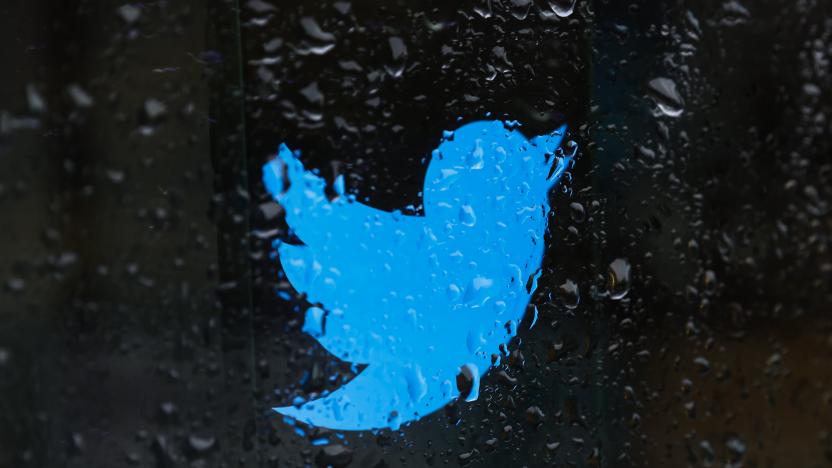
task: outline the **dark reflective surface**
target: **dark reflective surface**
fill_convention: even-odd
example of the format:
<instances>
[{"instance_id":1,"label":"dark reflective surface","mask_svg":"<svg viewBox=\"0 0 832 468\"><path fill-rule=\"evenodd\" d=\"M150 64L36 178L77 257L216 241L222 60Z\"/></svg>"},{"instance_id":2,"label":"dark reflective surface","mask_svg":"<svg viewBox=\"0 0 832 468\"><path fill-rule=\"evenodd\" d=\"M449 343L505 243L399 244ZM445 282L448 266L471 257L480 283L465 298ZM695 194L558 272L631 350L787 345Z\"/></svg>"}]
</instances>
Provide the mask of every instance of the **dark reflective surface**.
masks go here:
<instances>
[{"instance_id":1,"label":"dark reflective surface","mask_svg":"<svg viewBox=\"0 0 832 468\"><path fill-rule=\"evenodd\" d=\"M102 6L88 2L12 2L0 7L5 72L0 82L0 209L7 221L1 235L0 408L0 466L408 466L468 464L474 466L827 466L832 458L830 368L830 179L830 11L824 1L583 2L567 15L569 1L413 2L233 2L214 0ZM540 315L534 328L527 318L504 363L484 377L477 402L455 404L398 431L338 434L286 424L269 409L335 387L355 374L300 331L306 304L281 277L279 262L269 257L272 239L289 237L282 215L260 184L260 168L282 141L304 150L303 158L329 181L343 173L347 188L383 210L419 205L425 157L445 130L489 116L517 120L531 136L566 122L581 150L563 190L554 191L544 270L533 302Z\"/></svg>"}]
</instances>

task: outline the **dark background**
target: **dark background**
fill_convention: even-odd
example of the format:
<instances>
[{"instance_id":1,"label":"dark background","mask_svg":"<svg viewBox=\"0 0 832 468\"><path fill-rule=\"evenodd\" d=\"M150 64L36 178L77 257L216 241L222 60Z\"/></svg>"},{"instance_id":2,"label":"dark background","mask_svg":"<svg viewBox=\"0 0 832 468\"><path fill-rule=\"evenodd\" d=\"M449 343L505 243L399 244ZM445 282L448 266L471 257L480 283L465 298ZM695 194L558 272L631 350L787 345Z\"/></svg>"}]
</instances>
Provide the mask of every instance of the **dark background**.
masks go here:
<instances>
[{"instance_id":1,"label":"dark background","mask_svg":"<svg viewBox=\"0 0 832 468\"><path fill-rule=\"evenodd\" d=\"M0 403L0 467L375 466L829 466L832 462L832 301L830 113L832 17L827 1L581 1L567 18L553 13L561 0L281 2L253 1L57 2L6 0L0 8L0 214ZM279 208L263 193L259 168L284 141L329 180L345 174L348 190L381 209L418 208L426 157L444 131L481 118L515 119L530 136L566 123L580 148L577 165L553 193L545 268L533 303L541 314L534 329L525 321L508 362L486 375L478 401L451 406L399 431L347 434L290 427L268 409L334 387L353 375L300 331L305 303L280 276L279 263L268 255L271 240L288 236ZM658 77L673 81L679 98L650 86ZM682 112L674 118L658 111L658 102Z\"/></svg>"}]
</instances>

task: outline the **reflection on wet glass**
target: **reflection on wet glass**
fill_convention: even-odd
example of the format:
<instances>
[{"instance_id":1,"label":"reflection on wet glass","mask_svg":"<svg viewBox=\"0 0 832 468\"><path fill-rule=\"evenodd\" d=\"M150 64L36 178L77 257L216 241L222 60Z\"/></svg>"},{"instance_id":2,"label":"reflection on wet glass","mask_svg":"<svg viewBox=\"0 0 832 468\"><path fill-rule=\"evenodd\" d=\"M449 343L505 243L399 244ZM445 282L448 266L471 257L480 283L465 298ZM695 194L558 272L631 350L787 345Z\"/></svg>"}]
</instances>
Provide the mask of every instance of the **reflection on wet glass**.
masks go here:
<instances>
[{"instance_id":1,"label":"reflection on wet glass","mask_svg":"<svg viewBox=\"0 0 832 468\"><path fill-rule=\"evenodd\" d=\"M0 466L439 466L827 466L832 452L830 326L830 108L832 27L826 1L715 1L499 0L413 2L226 0L116 3L109 6L35 0L0 5L4 73L0 93L0 203L5 219L0 260ZM569 139L545 163L581 153L547 194L530 178L500 185L514 164L493 180L461 178L466 171L493 174L493 139L465 140L465 126L478 121L517 122L525 140L569 125ZM331 401L371 379L355 402L372 431L328 429L299 413L311 403ZM347 228L304 225L296 211L309 194L321 210L351 209ZM285 155L311 185L288 176L279 190L261 182L282 143L302 153ZM495 241L497 189L528 202L500 218L512 241ZM436 165L443 145L464 154L458 168ZM469 198L442 198L467 179ZM290 424L273 407L296 413ZM403 378L389 380L389 366Z\"/></svg>"}]
</instances>

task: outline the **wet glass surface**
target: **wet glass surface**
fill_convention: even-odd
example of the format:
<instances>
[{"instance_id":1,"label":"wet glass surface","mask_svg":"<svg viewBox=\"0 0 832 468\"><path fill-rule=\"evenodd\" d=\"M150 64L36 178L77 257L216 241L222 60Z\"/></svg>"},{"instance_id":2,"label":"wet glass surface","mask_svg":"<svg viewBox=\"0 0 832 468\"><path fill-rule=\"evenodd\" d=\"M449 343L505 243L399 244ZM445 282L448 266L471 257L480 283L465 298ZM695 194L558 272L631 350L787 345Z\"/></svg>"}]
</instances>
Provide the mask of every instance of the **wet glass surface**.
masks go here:
<instances>
[{"instance_id":1,"label":"wet glass surface","mask_svg":"<svg viewBox=\"0 0 832 468\"><path fill-rule=\"evenodd\" d=\"M271 2L266 0L101 4L76 0L63 2L7 2L0 7L0 56L6 66L0 82L0 241L0 466L32 467L198 466L826 466L832 462L832 354L830 217L830 72L832 24L828 2L530 0ZM550 194L542 266L530 302L496 365L479 378L477 398L461 398L415 421L376 431L337 431L285 419L271 409L318 398L345 385L364 369L332 356L312 335L325 332L306 319L316 298L296 292L273 249L273 242L303 243L262 181L263 169L284 142L327 184L327 198L342 193L381 211L424 216L423 195L431 153L449 132L478 120L516 121L527 137L549 134L565 124L577 151L574 162ZM471 396L473 373L461 370L453 384L460 395ZM460 224L473 224L473 209L460 214Z\"/></svg>"}]
</instances>

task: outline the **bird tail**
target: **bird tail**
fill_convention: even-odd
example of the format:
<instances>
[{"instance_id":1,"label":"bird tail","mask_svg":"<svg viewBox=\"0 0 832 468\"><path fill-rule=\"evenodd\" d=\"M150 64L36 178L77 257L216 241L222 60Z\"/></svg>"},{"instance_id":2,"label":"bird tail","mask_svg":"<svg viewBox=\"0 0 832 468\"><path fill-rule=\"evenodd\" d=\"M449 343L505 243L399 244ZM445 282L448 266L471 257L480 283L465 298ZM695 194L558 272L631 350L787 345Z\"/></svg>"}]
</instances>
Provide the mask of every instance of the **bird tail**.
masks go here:
<instances>
[{"instance_id":1,"label":"bird tail","mask_svg":"<svg viewBox=\"0 0 832 468\"><path fill-rule=\"evenodd\" d=\"M350 382L326 396L300 405L274 408L276 412L309 425L337 430L369 430L385 428L397 429L401 424L418 419L437 410L459 395L454 380L457 369L446 371L429 371L418 364L407 364L387 363L383 364L371 364Z\"/></svg>"}]
</instances>

